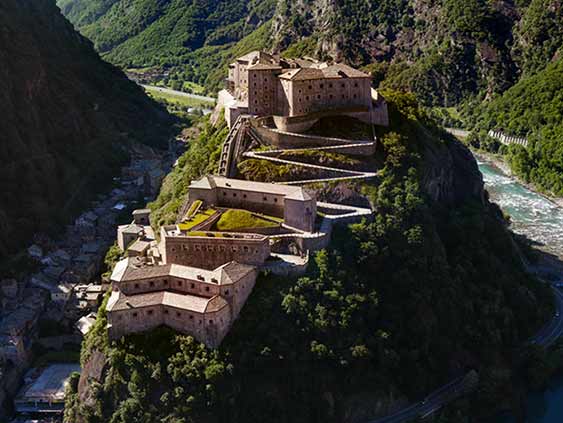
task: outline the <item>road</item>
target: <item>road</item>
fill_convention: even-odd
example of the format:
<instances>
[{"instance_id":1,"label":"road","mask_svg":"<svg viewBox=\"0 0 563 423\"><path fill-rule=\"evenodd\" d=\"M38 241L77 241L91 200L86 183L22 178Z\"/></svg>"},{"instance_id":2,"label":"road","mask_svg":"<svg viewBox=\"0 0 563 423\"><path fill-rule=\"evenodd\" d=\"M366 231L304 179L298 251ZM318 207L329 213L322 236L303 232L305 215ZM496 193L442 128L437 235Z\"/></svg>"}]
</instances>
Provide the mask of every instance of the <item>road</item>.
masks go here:
<instances>
[{"instance_id":1,"label":"road","mask_svg":"<svg viewBox=\"0 0 563 423\"><path fill-rule=\"evenodd\" d=\"M393 414L374 420L370 421L366 423L398 423L405 422L420 417L424 417L431 414L450 402L464 394L469 392L471 388L468 384L467 375L453 380L432 393L423 400L417 403L411 405ZM556 310L551 321L547 324L533 337L527 342L547 347L551 346L559 337L563 336L563 293L557 287L552 287L556 304L555 308Z\"/></svg>"},{"instance_id":2,"label":"road","mask_svg":"<svg viewBox=\"0 0 563 423\"><path fill-rule=\"evenodd\" d=\"M212 103L215 103L217 99L212 97L210 97L178 91L167 88L141 84L142 87L148 89L156 90L160 92L172 95L189 98Z\"/></svg>"},{"instance_id":3,"label":"road","mask_svg":"<svg viewBox=\"0 0 563 423\"><path fill-rule=\"evenodd\" d=\"M530 344L537 344L546 347L546 348L550 346L559 338L563 335L563 294L559 288L552 287L554 294L556 305L556 309L555 314L551 322L548 323L541 331L529 340Z\"/></svg>"},{"instance_id":4,"label":"road","mask_svg":"<svg viewBox=\"0 0 563 423\"><path fill-rule=\"evenodd\" d=\"M453 128L445 128L445 130L456 137L465 138L469 135L469 131Z\"/></svg>"}]
</instances>

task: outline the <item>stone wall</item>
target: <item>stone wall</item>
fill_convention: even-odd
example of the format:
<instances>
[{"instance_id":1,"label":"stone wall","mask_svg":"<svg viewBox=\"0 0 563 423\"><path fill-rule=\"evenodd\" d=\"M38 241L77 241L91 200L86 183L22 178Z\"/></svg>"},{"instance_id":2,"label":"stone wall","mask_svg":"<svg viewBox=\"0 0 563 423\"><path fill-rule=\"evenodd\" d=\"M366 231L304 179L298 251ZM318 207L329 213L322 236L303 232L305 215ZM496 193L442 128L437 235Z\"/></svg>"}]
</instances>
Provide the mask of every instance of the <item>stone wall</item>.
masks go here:
<instances>
[{"instance_id":1,"label":"stone wall","mask_svg":"<svg viewBox=\"0 0 563 423\"><path fill-rule=\"evenodd\" d=\"M259 266L264 263L271 253L267 236L260 236L229 234L221 233L222 236L211 237L207 236L181 236L177 237L165 236L163 244L163 257L166 264L172 263L207 269L215 269L224 264L234 261L244 264Z\"/></svg>"},{"instance_id":2,"label":"stone wall","mask_svg":"<svg viewBox=\"0 0 563 423\"><path fill-rule=\"evenodd\" d=\"M148 331L163 325L168 326L181 333L191 335L199 341L213 348L218 346L231 327L234 317L228 305L216 311L202 313L180 309L174 307L161 305L152 305L154 306L140 307L126 310L114 311L108 314L108 332L110 339L117 339L127 334Z\"/></svg>"}]
</instances>

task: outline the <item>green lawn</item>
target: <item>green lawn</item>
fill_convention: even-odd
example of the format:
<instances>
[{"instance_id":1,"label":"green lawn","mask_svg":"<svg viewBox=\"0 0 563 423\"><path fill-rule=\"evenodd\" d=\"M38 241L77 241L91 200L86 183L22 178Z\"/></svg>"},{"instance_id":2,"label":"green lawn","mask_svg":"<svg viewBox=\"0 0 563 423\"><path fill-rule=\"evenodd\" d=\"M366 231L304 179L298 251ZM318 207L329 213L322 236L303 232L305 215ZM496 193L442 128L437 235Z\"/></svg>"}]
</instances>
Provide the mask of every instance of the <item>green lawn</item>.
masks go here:
<instances>
[{"instance_id":1,"label":"green lawn","mask_svg":"<svg viewBox=\"0 0 563 423\"><path fill-rule=\"evenodd\" d=\"M158 88L144 87L147 94L157 101L165 101L168 103L173 104L184 107L197 107L210 108L214 107L214 102L192 98L180 95L164 92L159 91Z\"/></svg>"},{"instance_id":2,"label":"green lawn","mask_svg":"<svg viewBox=\"0 0 563 423\"><path fill-rule=\"evenodd\" d=\"M186 220L178 225L178 228L182 231L188 231L192 228L208 219L215 213L215 209L210 208L204 211L198 213L194 216Z\"/></svg>"},{"instance_id":3,"label":"green lawn","mask_svg":"<svg viewBox=\"0 0 563 423\"><path fill-rule=\"evenodd\" d=\"M247 228L266 228L279 226L279 219L275 219L276 222L264 218L254 213L244 210L228 210L222 214L221 218L217 222L215 226L218 231L234 231Z\"/></svg>"}]
</instances>

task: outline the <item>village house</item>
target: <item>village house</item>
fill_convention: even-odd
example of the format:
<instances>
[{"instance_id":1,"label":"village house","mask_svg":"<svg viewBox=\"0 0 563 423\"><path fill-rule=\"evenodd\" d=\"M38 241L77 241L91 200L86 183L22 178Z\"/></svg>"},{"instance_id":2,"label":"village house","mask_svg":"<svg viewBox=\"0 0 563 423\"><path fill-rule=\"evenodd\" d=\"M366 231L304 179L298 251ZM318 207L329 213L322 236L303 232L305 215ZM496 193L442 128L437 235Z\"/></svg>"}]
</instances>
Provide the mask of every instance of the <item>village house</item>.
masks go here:
<instances>
[{"instance_id":1,"label":"village house","mask_svg":"<svg viewBox=\"0 0 563 423\"><path fill-rule=\"evenodd\" d=\"M212 270L207 270L174 264L155 266L139 258L127 258L117 264L111 276L112 293L107 306L108 318L108 332L110 339L116 339L128 333L146 331L162 325L168 326L182 333L191 335L210 347L217 347L227 333L243 307L254 286L257 274L256 268L234 262L229 263Z\"/></svg>"},{"instance_id":2,"label":"village house","mask_svg":"<svg viewBox=\"0 0 563 423\"><path fill-rule=\"evenodd\" d=\"M319 117L335 115L348 115L372 124L388 125L387 105L371 86L372 76L342 63L333 63L319 62L312 59L283 59L258 50L236 59L229 67L229 73L226 83L226 89L219 94L219 105L224 108L227 122L230 127L240 115L265 116L273 116L278 129L299 132L309 129Z\"/></svg>"}]
</instances>

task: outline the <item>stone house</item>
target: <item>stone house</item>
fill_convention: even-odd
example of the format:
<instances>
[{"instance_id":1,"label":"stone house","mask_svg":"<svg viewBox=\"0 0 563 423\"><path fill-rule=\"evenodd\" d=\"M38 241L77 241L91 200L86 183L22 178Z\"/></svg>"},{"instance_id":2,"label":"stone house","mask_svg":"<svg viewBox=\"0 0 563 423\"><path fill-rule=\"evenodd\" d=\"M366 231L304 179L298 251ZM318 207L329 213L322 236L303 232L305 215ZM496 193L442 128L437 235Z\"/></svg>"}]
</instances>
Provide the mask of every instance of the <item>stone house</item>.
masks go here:
<instances>
[{"instance_id":1,"label":"stone house","mask_svg":"<svg viewBox=\"0 0 563 423\"><path fill-rule=\"evenodd\" d=\"M162 325L168 326L182 333L189 334L210 347L217 347L228 332L254 287L257 272L254 267L232 262L211 270L207 270L174 264L151 266L139 259L127 258L117 264L111 276L112 292L107 308L108 316L108 332L111 339L116 339L126 334L150 330Z\"/></svg>"}]
</instances>

